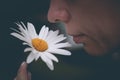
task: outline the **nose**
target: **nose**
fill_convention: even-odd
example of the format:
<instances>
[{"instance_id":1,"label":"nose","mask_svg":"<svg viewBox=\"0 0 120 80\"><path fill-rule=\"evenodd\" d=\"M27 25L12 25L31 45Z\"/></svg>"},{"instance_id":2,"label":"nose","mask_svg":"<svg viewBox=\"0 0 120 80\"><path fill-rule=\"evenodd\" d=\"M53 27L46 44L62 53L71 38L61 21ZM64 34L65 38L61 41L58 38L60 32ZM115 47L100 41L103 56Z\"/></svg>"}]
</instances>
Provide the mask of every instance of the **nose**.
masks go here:
<instances>
[{"instance_id":1,"label":"nose","mask_svg":"<svg viewBox=\"0 0 120 80\"><path fill-rule=\"evenodd\" d=\"M70 19L70 14L67 8L68 7L64 7L65 4L64 4L57 2L52 2L52 0L51 0L50 5L48 12L47 18L48 16L48 21L52 23L58 22L62 22L67 23Z\"/></svg>"}]
</instances>

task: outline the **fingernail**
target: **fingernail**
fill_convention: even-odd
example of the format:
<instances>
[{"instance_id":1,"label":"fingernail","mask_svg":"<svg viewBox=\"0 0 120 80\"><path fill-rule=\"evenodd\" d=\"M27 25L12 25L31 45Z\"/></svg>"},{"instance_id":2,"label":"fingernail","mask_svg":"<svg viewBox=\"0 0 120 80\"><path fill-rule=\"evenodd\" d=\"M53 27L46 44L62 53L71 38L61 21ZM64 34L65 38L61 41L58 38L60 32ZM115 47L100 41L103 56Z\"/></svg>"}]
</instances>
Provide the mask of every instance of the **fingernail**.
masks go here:
<instances>
[{"instance_id":1,"label":"fingernail","mask_svg":"<svg viewBox=\"0 0 120 80\"><path fill-rule=\"evenodd\" d=\"M27 67L27 65L25 61L21 63L20 69L23 69Z\"/></svg>"},{"instance_id":2,"label":"fingernail","mask_svg":"<svg viewBox=\"0 0 120 80\"><path fill-rule=\"evenodd\" d=\"M31 72L28 72L28 80L31 80Z\"/></svg>"},{"instance_id":3,"label":"fingernail","mask_svg":"<svg viewBox=\"0 0 120 80\"><path fill-rule=\"evenodd\" d=\"M19 71L18 69L18 73L25 70L27 66L26 62L24 61L23 61L20 66Z\"/></svg>"},{"instance_id":4,"label":"fingernail","mask_svg":"<svg viewBox=\"0 0 120 80\"><path fill-rule=\"evenodd\" d=\"M26 61L22 62L21 66L22 66L26 63L24 62Z\"/></svg>"},{"instance_id":5,"label":"fingernail","mask_svg":"<svg viewBox=\"0 0 120 80\"><path fill-rule=\"evenodd\" d=\"M24 60L21 65L22 66L27 66L27 64Z\"/></svg>"}]
</instances>

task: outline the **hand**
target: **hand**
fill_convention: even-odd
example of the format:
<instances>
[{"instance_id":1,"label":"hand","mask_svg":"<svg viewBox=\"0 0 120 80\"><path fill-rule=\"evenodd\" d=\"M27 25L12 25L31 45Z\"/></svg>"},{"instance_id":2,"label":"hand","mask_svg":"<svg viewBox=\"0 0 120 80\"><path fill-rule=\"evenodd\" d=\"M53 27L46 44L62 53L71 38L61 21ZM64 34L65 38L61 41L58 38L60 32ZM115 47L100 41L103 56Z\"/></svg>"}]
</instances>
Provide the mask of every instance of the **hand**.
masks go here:
<instances>
[{"instance_id":1,"label":"hand","mask_svg":"<svg viewBox=\"0 0 120 80\"><path fill-rule=\"evenodd\" d=\"M25 62L23 62L20 67L18 71L17 75L14 80L31 80L31 73L27 71L27 63Z\"/></svg>"}]
</instances>

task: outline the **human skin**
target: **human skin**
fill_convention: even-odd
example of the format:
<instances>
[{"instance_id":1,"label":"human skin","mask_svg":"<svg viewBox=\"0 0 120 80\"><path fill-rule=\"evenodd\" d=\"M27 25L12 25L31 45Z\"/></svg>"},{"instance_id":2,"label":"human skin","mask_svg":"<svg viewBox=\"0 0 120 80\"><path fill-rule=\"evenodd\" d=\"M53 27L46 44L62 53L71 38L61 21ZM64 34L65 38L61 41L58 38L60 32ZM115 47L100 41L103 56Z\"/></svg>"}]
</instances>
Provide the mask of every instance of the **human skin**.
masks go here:
<instances>
[{"instance_id":1,"label":"human skin","mask_svg":"<svg viewBox=\"0 0 120 80\"><path fill-rule=\"evenodd\" d=\"M17 76L13 79L16 80L31 80L31 74L32 73L28 72L27 67L27 63L25 62L23 62L20 67L18 71Z\"/></svg>"},{"instance_id":2,"label":"human skin","mask_svg":"<svg viewBox=\"0 0 120 80\"><path fill-rule=\"evenodd\" d=\"M50 0L50 7L48 11L48 18L49 22L54 23L59 22L63 22L65 26L67 34L73 36L75 42L78 43L84 43L84 48L88 54L93 55L102 55L108 53L114 52L120 49L120 14L120 1L118 0ZM16 77L15 80L30 80L31 76L29 72L28 74L27 68L27 64L24 62L19 69Z\"/></svg>"},{"instance_id":3,"label":"human skin","mask_svg":"<svg viewBox=\"0 0 120 80\"><path fill-rule=\"evenodd\" d=\"M66 30L67 34L73 36L73 40L77 43L82 43L84 44L84 48L85 50L88 54L97 56L98 55L102 55L107 53L111 53L116 51L120 49L120 14L119 0L117 3L117 0L51 0L50 2L50 6L48 12L48 21L52 23L60 22L64 23Z\"/></svg>"}]
</instances>

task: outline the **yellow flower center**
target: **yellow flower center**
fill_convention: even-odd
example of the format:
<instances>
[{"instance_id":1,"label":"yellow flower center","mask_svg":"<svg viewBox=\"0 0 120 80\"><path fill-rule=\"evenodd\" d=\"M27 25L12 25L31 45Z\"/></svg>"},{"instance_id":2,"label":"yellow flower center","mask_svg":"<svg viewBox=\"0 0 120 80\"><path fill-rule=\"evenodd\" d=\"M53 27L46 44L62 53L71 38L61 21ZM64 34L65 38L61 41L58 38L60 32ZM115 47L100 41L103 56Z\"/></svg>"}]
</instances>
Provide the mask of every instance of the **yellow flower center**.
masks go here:
<instances>
[{"instance_id":1,"label":"yellow flower center","mask_svg":"<svg viewBox=\"0 0 120 80\"><path fill-rule=\"evenodd\" d=\"M48 45L46 41L38 38L34 38L33 40L32 38L32 44L34 48L38 51L42 52L48 49Z\"/></svg>"}]
</instances>

